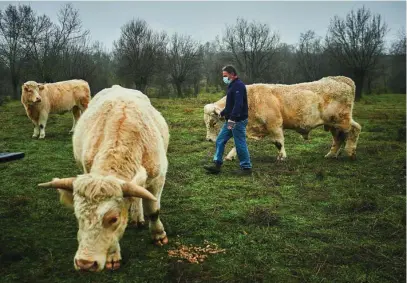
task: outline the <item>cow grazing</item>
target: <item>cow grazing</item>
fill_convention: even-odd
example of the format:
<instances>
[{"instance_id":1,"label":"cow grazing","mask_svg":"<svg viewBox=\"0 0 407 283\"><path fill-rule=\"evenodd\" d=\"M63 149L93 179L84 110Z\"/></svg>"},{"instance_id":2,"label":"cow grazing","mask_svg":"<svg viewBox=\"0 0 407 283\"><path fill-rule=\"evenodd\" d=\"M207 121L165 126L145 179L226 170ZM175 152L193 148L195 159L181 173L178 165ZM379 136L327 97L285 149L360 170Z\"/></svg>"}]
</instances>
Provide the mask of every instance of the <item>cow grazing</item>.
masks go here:
<instances>
[{"instance_id":1,"label":"cow grazing","mask_svg":"<svg viewBox=\"0 0 407 283\"><path fill-rule=\"evenodd\" d=\"M68 111L72 111L73 115L73 125L70 132L74 131L75 125L82 113L86 109L91 99L90 90L88 83L82 80L71 80L54 83L47 83L43 84L32 81L25 82L22 87L21 101L26 111L28 117L30 118L34 125L34 132L32 137L35 138L39 137L41 139L45 138L45 129L48 117L49 114L58 113L59 115Z\"/></svg>"},{"instance_id":2,"label":"cow grazing","mask_svg":"<svg viewBox=\"0 0 407 283\"><path fill-rule=\"evenodd\" d=\"M324 130L332 132L333 142L331 149L325 157L334 159L338 156L341 146L345 142L345 151L352 159L356 158L356 148L359 135L362 127L352 119L355 91L355 84L350 78L339 76L333 77L325 77L317 81L290 85L274 84L255 84L247 86L249 110L249 120L247 130L248 138L261 139L268 134L279 151L277 159L283 161L286 157L283 129L292 129L298 132L307 140L310 131L319 126L324 125ZM226 96L218 101L204 106L204 119L207 131L206 140L215 141L219 129L218 125L220 121L218 115L225 106ZM228 154L225 159L230 160L236 156L236 151L234 147Z\"/></svg>"},{"instance_id":3,"label":"cow grazing","mask_svg":"<svg viewBox=\"0 0 407 283\"><path fill-rule=\"evenodd\" d=\"M79 225L78 238L79 247L74 258L75 270L101 271L105 267L109 269L117 269L120 265L121 256L119 242L127 226L128 219L137 225L144 225L144 213L149 219L149 230L156 245L168 244L166 233L159 217L160 201L162 191L165 181L168 164L166 155L169 141L168 125L163 117L151 104L149 99L139 91L127 89L116 85L97 93L77 124L73 137L73 149L75 160L85 173L76 177L52 180L39 186L59 189L61 202L73 208Z\"/></svg>"}]
</instances>

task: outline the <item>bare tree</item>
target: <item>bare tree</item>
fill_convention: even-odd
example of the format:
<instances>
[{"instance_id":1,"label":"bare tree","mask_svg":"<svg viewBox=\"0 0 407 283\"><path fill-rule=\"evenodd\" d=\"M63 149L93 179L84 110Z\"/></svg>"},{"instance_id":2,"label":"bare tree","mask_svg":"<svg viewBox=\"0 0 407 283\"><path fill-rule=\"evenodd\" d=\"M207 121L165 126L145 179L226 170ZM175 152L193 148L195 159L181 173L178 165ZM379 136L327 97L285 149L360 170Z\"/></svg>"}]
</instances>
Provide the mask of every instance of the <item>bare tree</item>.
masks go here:
<instances>
[{"instance_id":1,"label":"bare tree","mask_svg":"<svg viewBox=\"0 0 407 283\"><path fill-rule=\"evenodd\" d=\"M198 95L200 91L201 82L203 78L203 64L204 56L203 58L204 51L204 47L205 46L201 45L198 47L198 51L196 56L195 67L191 70L190 81L189 79L190 82L193 86L193 92L194 96L198 96Z\"/></svg>"},{"instance_id":2,"label":"bare tree","mask_svg":"<svg viewBox=\"0 0 407 283\"><path fill-rule=\"evenodd\" d=\"M213 73L213 66L216 62L215 61L215 57L217 52L216 48L214 44L209 42L207 42L203 45L202 49L203 53L203 74L205 78L206 82L206 92L209 92L209 86L211 85L215 85L215 84L212 80L213 76L212 71Z\"/></svg>"},{"instance_id":3,"label":"bare tree","mask_svg":"<svg viewBox=\"0 0 407 283\"><path fill-rule=\"evenodd\" d=\"M372 15L369 10L364 7L357 10L356 12L352 10L346 17L346 19L342 19L336 16L331 21L326 39L327 49L330 54L336 59L338 63L346 65L352 70L356 86L356 101L362 97L362 93L364 81L368 72L377 65L379 56L384 52L384 37L387 32L387 26L382 20L381 15Z\"/></svg>"},{"instance_id":4,"label":"bare tree","mask_svg":"<svg viewBox=\"0 0 407 283\"><path fill-rule=\"evenodd\" d=\"M213 42L207 42L203 47L203 74L206 80L206 91L209 92L209 86L216 86L215 92L221 90L225 85L222 80L222 68L230 62L230 58L226 52L222 51L219 42L218 36Z\"/></svg>"},{"instance_id":5,"label":"bare tree","mask_svg":"<svg viewBox=\"0 0 407 283\"><path fill-rule=\"evenodd\" d=\"M97 43L90 45L90 40L85 37L80 40L76 40L75 42L68 43L64 48L61 53L60 60L60 70L59 74L61 78L72 79L81 79L88 80L93 74L95 70L96 66L93 59L93 54L99 52L98 47L99 44Z\"/></svg>"},{"instance_id":6,"label":"bare tree","mask_svg":"<svg viewBox=\"0 0 407 283\"><path fill-rule=\"evenodd\" d=\"M10 80L13 91L13 98L18 98L22 66L27 57L27 48L23 40L27 27L30 23L29 20L33 12L31 8L25 5L19 6L15 6L9 5L4 11L0 11L0 62L9 70Z\"/></svg>"},{"instance_id":7,"label":"bare tree","mask_svg":"<svg viewBox=\"0 0 407 283\"><path fill-rule=\"evenodd\" d=\"M234 26L227 26L226 31L223 37L223 42L227 51L231 51L235 64L236 62L238 68L245 76L249 83L250 83L262 80L263 73L270 72L272 60L277 49L279 41L279 34L271 32L269 27L265 24L258 23L254 21L250 23L243 19L239 18Z\"/></svg>"},{"instance_id":8,"label":"bare tree","mask_svg":"<svg viewBox=\"0 0 407 283\"><path fill-rule=\"evenodd\" d=\"M266 80L264 81L271 83L291 84L299 81L298 74L298 68L296 63L295 52L295 46L283 43L277 49L274 61L274 66L271 72L267 73Z\"/></svg>"},{"instance_id":9,"label":"bare tree","mask_svg":"<svg viewBox=\"0 0 407 283\"><path fill-rule=\"evenodd\" d=\"M154 32L150 29L145 21L137 19L139 20L133 20L122 27L121 31L121 35L118 41L114 43L114 54L118 64L118 74L126 79L135 83L137 89L144 92L158 66L161 56L159 55L163 53L167 42L167 37L165 33L158 33Z\"/></svg>"},{"instance_id":10,"label":"bare tree","mask_svg":"<svg viewBox=\"0 0 407 283\"><path fill-rule=\"evenodd\" d=\"M187 80L189 76L193 76L196 69L200 67L200 55L199 57L201 51L197 42L193 41L190 36L179 35L176 33L172 36L169 47L167 51L167 60L169 68L171 79L177 91L178 96L183 97L182 87Z\"/></svg>"},{"instance_id":11,"label":"bare tree","mask_svg":"<svg viewBox=\"0 0 407 283\"><path fill-rule=\"evenodd\" d=\"M393 40L390 50L390 54L397 55L402 55L406 56L406 34L405 29L400 29L397 33L397 38L394 42Z\"/></svg>"},{"instance_id":12,"label":"bare tree","mask_svg":"<svg viewBox=\"0 0 407 283\"><path fill-rule=\"evenodd\" d=\"M48 16L45 15L41 16L37 16L33 13L29 19L31 23L27 28L24 39L28 46L28 53L30 58L30 62L31 68L35 74L35 77L38 77L40 80L45 78L45 60L44 51L48 52L50 48L50 42L52 31L53 25Z\"/></svg>"},{"instance_id":13,"label":"bare tree","mask_svg":"<svg viewBox=\"0 0 407 283\"><path fill-rule=\"evenodd\" d=\"M51 82L55 80L59 77L63 77L64 67L61 63L66 55L69 49L73 49L75 45L80 46L86 41L89 30L82 31L82 23L79 17L79 12L73 8L72 4L67 4L61 8L58 14L58 24L52 24L47 15L36 17L33 14L30 20L33 24L27 33L26 37L30 47L30 56L34 63L36 73L39 75L39 79L45 82Z\"/></svg>"},{"instance_id":14,"label":"bare tree","mask_svg":"<svg viewBox=\"0 0 407 283\"><path fill-rule=\"evenodd\" d=\"M321 38L316 35L314 31L309 30L304 33L300 33L300 38L296 54L297 63L300 71L304 77L306 81L313 81L318 79L321 77L323 62L324 51L321 42Z\"/></svg>"},{"instance_id":15,"label":"bare tree","mask_svg":"<svg viewBox=\"0 0 407 283\"><path fill-rule=\"evenodd\" d=\"M397 34L397 38L392 44L390 50L390 55L392 56L391 65L391 80L390 84L393 91L399 93L406 93L406 34L405 29L400 29Z\"/></svg>"}]
</instances>

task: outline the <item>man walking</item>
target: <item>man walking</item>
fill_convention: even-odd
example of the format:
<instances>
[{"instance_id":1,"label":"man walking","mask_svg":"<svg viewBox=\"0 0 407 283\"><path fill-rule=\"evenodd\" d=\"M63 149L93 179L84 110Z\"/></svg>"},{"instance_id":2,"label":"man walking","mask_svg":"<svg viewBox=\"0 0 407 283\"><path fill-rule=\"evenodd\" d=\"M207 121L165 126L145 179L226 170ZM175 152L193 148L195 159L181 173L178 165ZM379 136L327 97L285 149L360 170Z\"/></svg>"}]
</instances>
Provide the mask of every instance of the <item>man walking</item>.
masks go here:
<instances>
[{"instance_id":1,"label":"man walking","mask_svg":"<svg viewBox=\"0 0 407 283\"><path fill-rule=\"evenodd\" d=\"M240 175L250 175L252 172L252 167L249 153L246 141L246 128L248 121L248 110L247 93L245 84L238 78L236 70L233 66L227 65L222 70L223 80L228 86L227 96L225 109L220 114L221 117L225 117L226 121L221 129L216 141L216 150L213 161L213 164L204 166L205 169L210 173L216 174L220 172L223 161L223 155L226 144L231 137L233 137L237 153L240 163L241 170L237 172Z\"/></svg>"}]
</instances>

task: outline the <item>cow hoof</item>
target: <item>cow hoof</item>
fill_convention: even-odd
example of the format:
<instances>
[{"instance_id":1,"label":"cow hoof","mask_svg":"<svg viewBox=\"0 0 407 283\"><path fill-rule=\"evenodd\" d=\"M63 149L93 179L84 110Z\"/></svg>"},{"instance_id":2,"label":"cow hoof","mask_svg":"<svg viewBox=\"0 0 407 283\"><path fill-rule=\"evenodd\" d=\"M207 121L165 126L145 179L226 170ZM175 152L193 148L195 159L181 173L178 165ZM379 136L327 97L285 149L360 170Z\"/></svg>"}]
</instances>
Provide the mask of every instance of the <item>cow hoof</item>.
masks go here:
<instances>
[{"instance_id":1,"label":"cow hoof","mask_svg":"<svg viewBox=\"0 0 407 283\"><path fill-rule=\"evenodd\" d=\"M329 153L325 155L325 158L337 159L339 157L337 155L330 153Z\"/></svg>"},{"instance_id":2,"label":"cow hoof","mask_svg":"<svg viewBox=\"0 0 407 283\"><path fill-rule=\"evenodd\" d=\"M145 226L145 221L138 221L132 220L129 224L130 227L139 228L144 228Z\"/></svg>"},{"instance_id":3,"label":"cow hoof","mask_svg":"<svg viewBox=\"0 0 407 283\"><path fill-rule=\"evenodd\" d=\"M38 138L38 136L34 135L33 134L32 138Z\"/></svg>"},{"instance_id":4,"label":"cow hoof","mask_svg":"<svg viewBox=\"0 0 407 283\"><path fill-rule=\"evenodd\" d=\"M278 160L279 162L282 161L286 161L287 157L278 156L277 158L277 162Z\"/></svg>"},{"instance_id":5,"label":"cow hoof","mask_svg":"<svg viewBox=\"0 0 407 283\"><path fill-rule=\"evenodd\" d=\"M162 246L168 244L168 239L166 235L164 238L160 239L156 239L154 240L154 244L157 246Z\"/></svg>"},{"instance_id":6,"label":"cow hoof","mask_svg":"<svg viewBox=\"0 0 407 283\"><path fill-rule=\"evenodd\" d=\"M224 161L233 161L234 159L234 157L229 158L231 157L226 157L225 156Z\"/></svg>"},{"instance_id":7,"label":"cow hoof","mask_svg":"<svg viewBox=\"0 0 407 283\"><path fill-rule=\"evenodd\" d=\"M356 160L356 154L352 154L350 157L351 160L354 161Z\"/></svg>"}]
</instances>

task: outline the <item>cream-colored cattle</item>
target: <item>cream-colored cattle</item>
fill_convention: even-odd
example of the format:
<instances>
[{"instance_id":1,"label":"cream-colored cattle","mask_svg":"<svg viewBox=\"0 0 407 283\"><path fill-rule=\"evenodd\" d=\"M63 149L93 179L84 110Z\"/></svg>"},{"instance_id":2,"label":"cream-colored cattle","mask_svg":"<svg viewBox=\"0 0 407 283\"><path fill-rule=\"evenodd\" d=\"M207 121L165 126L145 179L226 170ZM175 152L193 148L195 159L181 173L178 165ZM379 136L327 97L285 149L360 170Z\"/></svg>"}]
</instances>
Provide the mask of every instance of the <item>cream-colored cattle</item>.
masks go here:
<instances>
[{"instance_id":1,"label":"cream-colored cattle","mask_svg":"<svg viewBox=\"0 0 407 283\"><path fill-rule=\"evenodd\" d=\"M91 99L89 84L83 80L70 80L53 83L49 83L43 84L32 81L28 81L22 85L22 90L21 101L26 111L28 117L30 118L34 125L34 129L33 138L38 138L43 139L45 136L45 128L49 114L57 113L60 114L71 110L73 114L73 125L70 132L74 131L75 125L84 110L86 110Z\"/></svg>"},{"instance_id":2,"label":"cream-colored cattle","mask_svg":"<svg viewBox=\"0 0 407 283\"><path fill-rule=\"evenodd\" d=\"M247 89L249 113L249 119L247 129L248 138L260 139L268 135L279 150L278 161L286 158L283 129L292 129L303 135L304 139L308 139L308 135L311 130L324 124L324 129L331 131L333 138L333 143L329 152L325 157L337 158L342 144L346 141L345 151L353 160L356 156L356 148L361 126L352 119L355 91L355 84L350 78L339 76L326 77L314 82L302 83L292 85L270 84L259 84L247 85ZM215 141L219 128L220 120L218 116L221 110L225 107L226 96L214 103L205 105L204 110L204 119L207 131L207 140ZM236 151L234 147L224 159L231 160L236 156Z\"/></svg>"},{"instance_id":3,"label":"cream-colored cattle","mask_svg":"<svg viewBox=\"0 0 407 283\"><path fill-rule=\"evenodd\" d=\"M129 218L136 225L144 225L144 214L150 219L149 227L152 238L156 244L161 245L168 243L164 227L159 218L160 198L165 181L168 164L166 155L169 141L168 125L162 115L151 104L149 99L139 91L114 86L98 93L90 103L88 108L77 123L73 137L73 150L75 159L84 173L74 178L56 179L40 186L59 188L62 203L73 206L79 227L78 236L79 247L74 259L75 269L99 271L105 267L109 269L118 269L121 258L119 241L125 230Z\"/></svg>"}]
</instances>

